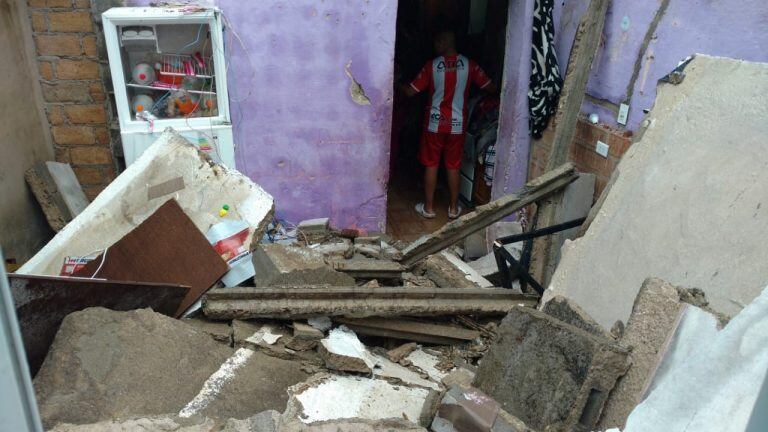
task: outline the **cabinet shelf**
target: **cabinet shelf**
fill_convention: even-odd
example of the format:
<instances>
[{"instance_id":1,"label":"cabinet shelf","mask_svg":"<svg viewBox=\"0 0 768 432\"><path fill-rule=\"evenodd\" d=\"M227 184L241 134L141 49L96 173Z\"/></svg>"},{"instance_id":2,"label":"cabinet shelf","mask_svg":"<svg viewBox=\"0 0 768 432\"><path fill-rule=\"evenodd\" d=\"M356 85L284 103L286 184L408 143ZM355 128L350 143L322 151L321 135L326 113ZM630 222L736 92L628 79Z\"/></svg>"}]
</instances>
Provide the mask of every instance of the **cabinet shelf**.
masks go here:
<instances>
[{"instance_id":1,"label":"cabinet shelf","mask_svg":"<svg viewBox=\"0 0 768 432\"><path fill-rule=\"evenodd\" d=\"M168 91L181 90L180 88L157 87L149 85L145 85L134 83L127 83L127 87L137 88L155 91ZM217 93L214 91L206 91L187 89L182 90L193 94L201 94L214 95Z\"/></svg>"}]
</instances>

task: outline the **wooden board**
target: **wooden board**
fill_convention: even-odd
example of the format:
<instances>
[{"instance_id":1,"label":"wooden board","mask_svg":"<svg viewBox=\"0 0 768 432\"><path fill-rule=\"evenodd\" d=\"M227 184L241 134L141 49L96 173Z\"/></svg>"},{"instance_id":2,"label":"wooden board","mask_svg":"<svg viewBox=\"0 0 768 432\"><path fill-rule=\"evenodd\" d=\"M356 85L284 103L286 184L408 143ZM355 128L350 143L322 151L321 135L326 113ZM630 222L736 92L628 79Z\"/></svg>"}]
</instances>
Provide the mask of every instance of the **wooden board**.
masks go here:
<instances>
[{"instance_id":1,"label":"wooden board","mask_svg":"<svg viewBox=\"0 0 768 432\"><path fill-rule=\"evenodd\" d=\"M600 42L608 6L611 0L591 0L588 8L581 20L574 39L557 111L553 120L555 131L547 166L549 171L567 160L570 144L573 140L593 60ZM557 254L552 245L552 240L550 235L534 240L533 257L529 271L543 286L547 286L556 266ZM564 222L555 220L555 211L562 198L562 194L552 196L550 201L543 202L538 209L538 227L545 227Z\"/></svg>"},{"instance_id":2,"label":"wooden board","mask_svg":"<svg viewBox=\"0 0 768 432\"><path fill-rule=\"evenodd\" d=\"M189 286L190 289L174 315L179 316L228 271L228 266L181 208L175 200L171 199L158 208L154 213L132 231L107 249L105 258L100 255L75 274L75 276L88 277L93 276L110 280L124 280L159 283L171 283Z\"/></svg>"},{"instance_id":3,"label":"wooden board","mask_svg":"<svg viewBox=\"0 0 768 432\"><path fill-rule=\"evenodd\" d=\"M171 316L175 314L182 300L188 293L190 287L179 285L134 282L110 281L95 279L38 276L11 274L9 278L11 290L28 361L32 375L36 373L43 361L63 319L69 314L86 308L99 306L119 311L124 311L142 308L151 308L156 312Z\"/></svg>"},{"instance_id":4,"label":"wooden board","mask_svg":"<svg viewBox=\"0 0 768 432\"><path fill-rule=\"evenodd\" d=\"M400 318L395 319L377 318L348 318L338 317L333 320L346 325L354 331L360 334L395 338L419 342L447 345L473 340L480 336L479 331L465 329L450 325L430 323Z\"/></svg>"},{"instance_id":5,"label":"wooden board","mask_svg":"<svg viewBox=\"0 0 768 432\"><path fill-rule=\"evenodd\" d=\"M540 176L529 182L516 192L505 196L480 207L445 225L437 231L412 243L403 252L403 256L399 262L409 268L425 257L442 250L520 209L554 192L559 191L578 177L572 164L566 163L561 166Z\"/></svg>"}]
</instances>

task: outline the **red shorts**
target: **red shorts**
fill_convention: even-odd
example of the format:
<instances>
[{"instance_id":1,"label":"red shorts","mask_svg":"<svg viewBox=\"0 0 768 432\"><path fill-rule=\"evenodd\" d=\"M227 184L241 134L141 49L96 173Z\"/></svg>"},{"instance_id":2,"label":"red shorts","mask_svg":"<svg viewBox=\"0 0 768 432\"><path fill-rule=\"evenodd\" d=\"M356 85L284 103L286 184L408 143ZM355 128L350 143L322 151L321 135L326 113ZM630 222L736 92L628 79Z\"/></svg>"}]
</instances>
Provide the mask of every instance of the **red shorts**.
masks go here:
<instances>
[{"instance_id":1,"label":"red shorts","mask_svg":"<svg viewBox=\"0 0 768 432\"><path fill-rule=\"evenodd\" d=\"M463 149L466 135L462 134L434 133L425 132L422 135L420 149L418 153L418 161L426 167L438 167L442 154L447 169L460 169L462 160Z\"/></svg>"}]
</instances>

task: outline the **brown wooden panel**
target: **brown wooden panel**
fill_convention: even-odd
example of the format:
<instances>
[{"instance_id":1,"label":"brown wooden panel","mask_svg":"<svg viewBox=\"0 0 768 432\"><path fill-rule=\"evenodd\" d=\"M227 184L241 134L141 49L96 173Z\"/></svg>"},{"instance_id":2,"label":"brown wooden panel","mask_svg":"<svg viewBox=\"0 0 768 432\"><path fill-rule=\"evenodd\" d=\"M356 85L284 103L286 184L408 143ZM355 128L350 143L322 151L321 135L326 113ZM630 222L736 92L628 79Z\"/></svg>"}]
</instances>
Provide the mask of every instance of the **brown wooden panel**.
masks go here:
<instances>
[{"instance_id":1,"label":"brown wooden panel","mask_svg":"<svg viewBox=\"0 0 768 432\"><path fill-rule=\"evenodd\" d=\"M228 271L228 266L181 208L175 200L171 199L158 208L154 213L132 231L108 248L101 268L103 253L77 272L75 276L146 282L182 284L191 287L174 316L179 316Z\"/></svg>"}]
</instances>

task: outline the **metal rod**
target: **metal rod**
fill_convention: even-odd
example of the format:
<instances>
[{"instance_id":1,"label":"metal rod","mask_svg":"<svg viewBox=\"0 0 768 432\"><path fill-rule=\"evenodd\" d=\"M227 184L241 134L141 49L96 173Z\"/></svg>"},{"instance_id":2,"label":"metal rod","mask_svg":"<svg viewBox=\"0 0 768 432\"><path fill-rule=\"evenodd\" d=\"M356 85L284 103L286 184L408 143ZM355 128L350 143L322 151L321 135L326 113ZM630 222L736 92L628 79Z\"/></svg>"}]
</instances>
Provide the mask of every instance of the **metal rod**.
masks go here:
<instances>
[{"instance_id":1,"label":"metal rod","mask_svg":"<svg viewBox=\"0 0 768 432\"><path fill-rule=\"evenodd\" d=\"M522 233L499 238L495 241L504 244L509 244L531 239L551 234L569 229L580 226L586 219L585 217L555 225Z\"/></svg>"}]
</instances>

